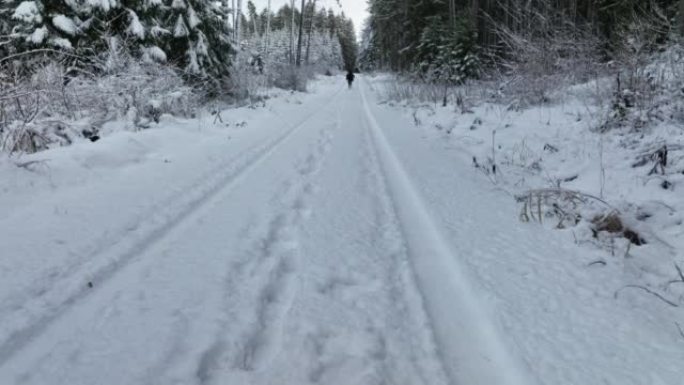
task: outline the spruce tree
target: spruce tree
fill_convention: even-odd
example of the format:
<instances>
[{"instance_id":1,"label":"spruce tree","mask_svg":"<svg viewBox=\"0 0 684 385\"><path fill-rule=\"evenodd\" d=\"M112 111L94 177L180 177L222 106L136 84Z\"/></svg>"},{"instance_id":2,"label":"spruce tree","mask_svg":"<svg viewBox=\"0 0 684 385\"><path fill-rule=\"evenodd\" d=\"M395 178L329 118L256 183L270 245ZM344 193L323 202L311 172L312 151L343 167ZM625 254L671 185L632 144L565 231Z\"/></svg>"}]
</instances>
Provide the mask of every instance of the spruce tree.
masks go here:
<instances>
[{"instance_id":1,"label":"spruce tree","mask_svg":"<svg viewBox=\"0 0 684 385\"><path fill-rule=\"evenodd\" d=\"M160 43L167 55L170 62L185 70L186 74L190 77L219 79L228 76L233 54L230 38L230 32L225 21L229 15L213 1L205 0L172 0L164 18L170 34L163 34Z\"/></svg>"}]
</instances>

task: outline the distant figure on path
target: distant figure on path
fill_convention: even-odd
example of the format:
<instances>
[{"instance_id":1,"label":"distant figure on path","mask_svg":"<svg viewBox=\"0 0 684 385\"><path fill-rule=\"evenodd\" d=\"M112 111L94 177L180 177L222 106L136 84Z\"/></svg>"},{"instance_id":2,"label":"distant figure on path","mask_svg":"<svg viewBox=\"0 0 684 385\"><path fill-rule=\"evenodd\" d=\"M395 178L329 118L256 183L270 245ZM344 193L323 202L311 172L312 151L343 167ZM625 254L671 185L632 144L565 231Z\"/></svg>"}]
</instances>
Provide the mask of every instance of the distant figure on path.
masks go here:
<instances>
[{"instance_id":1,"label":"distant figure on path","mask_svg":"<svg viewBox=\"0 0 684 385\"><path fill-rule=\"evenodd\" d=\"M351 71L349 71L346 76L346 79L348 83L349 88L351 88L355 77L354 73Z\"/></svg>"}]
</instances>

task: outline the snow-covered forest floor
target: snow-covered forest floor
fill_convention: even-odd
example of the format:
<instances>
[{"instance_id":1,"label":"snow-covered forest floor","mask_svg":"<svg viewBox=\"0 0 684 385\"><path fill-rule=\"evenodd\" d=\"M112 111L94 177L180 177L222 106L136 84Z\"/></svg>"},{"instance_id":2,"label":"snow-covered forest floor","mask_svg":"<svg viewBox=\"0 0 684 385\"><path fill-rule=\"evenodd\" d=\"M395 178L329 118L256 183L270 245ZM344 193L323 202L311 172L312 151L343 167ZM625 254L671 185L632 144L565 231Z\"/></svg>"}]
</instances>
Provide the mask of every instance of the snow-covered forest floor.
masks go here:
<instances>
[{"instance_id":1,"label":"snow-covered forest floor","mask_svg":"<svg viewBox=\"0 0 684 385\"><path fill-rule=\"evenodd\" d=\"M3 244L0 266L0 384L304 384L595 384L680 384L684 354L683 317L684 284L674 264L684 267L681 216L681 134L674 125L660 125L638 134L617 129L598 135L592 128L601 112L572 96L555 104L511 111L494 103L472 103L468 113L435 104L388 100L398 83L394 77L363 75L350 91L341 76L322 77L310 84L308 93L268 91L269 98L256 105L223 110L219 118L206 110L187 120L164 115L144 131L125 131L127 120L107 123L102 138L26 155L2 155L0 162L0 236ZM592 234L593 215L614 214L645 243L638 246L615 234ZM655 161L632 167L664 142L669 149L665 174L648 175ZM528 197L527 222L521 221L521 195ZM553 209L566 213L564 230L555 229L560 219Z\"/></svg>"},{"instance_id":2,"label":"snow-covered forest floor","mask_svg":"<svg viewBox=\"0 0 684 385\"><path fill-rule=\"evenodd\" d=\"M385 104L403 115L435 150L454 154L455 162L466 162L496 189L511 197L520 211L521 226L538 226L557 230L566 235L591 257L583 260L588 270L607 270L619 278L620 285L611 288L617 297L643 296L668 307L684 307L684 194L684 133L680 118L673 118L673 114L681 113L681 100L675 98L668 105L668 118L645 118L636 129L630 124L602 130L613 112L614 79L602 78L554 91L548 103L520 108L513 103L491 102L491 85L474 83L452 92L463 101L460 106L442 106L442 90L398 80L392 76L377 76L372 84ZM684 338L684 320L680 317L672 320L672 327Z\"/></svg>"}]
</instances>

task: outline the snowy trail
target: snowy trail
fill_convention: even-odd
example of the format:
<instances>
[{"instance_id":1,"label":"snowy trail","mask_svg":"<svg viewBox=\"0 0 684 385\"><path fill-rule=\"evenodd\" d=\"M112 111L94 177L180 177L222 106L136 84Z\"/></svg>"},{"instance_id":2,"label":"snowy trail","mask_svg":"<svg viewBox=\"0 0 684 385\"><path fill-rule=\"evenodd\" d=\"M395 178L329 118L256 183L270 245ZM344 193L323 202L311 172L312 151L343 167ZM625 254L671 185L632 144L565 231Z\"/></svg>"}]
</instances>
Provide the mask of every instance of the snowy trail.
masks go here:
<instances>
[{"instance_id":1,"label":"snowy trail","mask_svg":"<svg viewBox=\"0 0 684 385\"><path fill-rule=\"evenodd\" d=\"M473 292L467 274L460 265L458 257L453 254L431 217L401 163L391 148L368 103L362 84L361 95L365 112L383 163L386 177L406 241L417 280L419 284L447 371L454 383L475 384L533 384L518 361L511 358L497 331L483 310L479 296Z\"/></svg>"},{"instance_id":2,"label":"snowy trail","mask_svg":"<svg viewBox=\"0 0 684 385\"><path fill-rule=\"evenodd\" d=\"M548 384L678 384L678 362L684 361L684 352L665 345L665 331L653 340L633 331L653 329L652 319L594 290L573 264L578 249L563 237L518 225L510 199L468 173L466 162L444 167L455 159L431 146L398 115L378 104L364 80L348 91L336 86L322 90L312 105L281 121L285 128L270 131L264 121L264 136L251 136L238 143L237 156L221 156L218 168L213 160L197 171L196 186L168 198L160 212L147 218L135 217L129 231L115 232L109 245L82 255L68 255L68 268L32 290L7 284L0 306L0 384L204 384L211 385L286 384L525 385ZM652 349L653 361L638 360L637 349ZM17 210L14 219L36 215L30 210ZM46 276L40 270L33 277L37 283Z\"/></svg>"},{"instance_id":3,"label":"snowy trail","mask_svg":"<svg viewBox=\"0 0 684 385\"><path fill-rule=\"evenodd\" d=\"M94 287L65 302L52 313L40 318L21 333L27 336L13 345L6 346L7 356L4 368L17 369L15 363L29 356L27 373L14 372L21 381L40 383L66 376L59 382L102 381L95 373L103 374L101 365L75 368L73 362L82 352L99 351L98 347L107 346L107 352L121 352L125 357L107 357L122 365L108 377L117 383L149 382L166 362L173 361L195 326L201 325L195 343L201 341L207 324L213 324L217 309L225 308L221 303L226 277L222 276L230 265L231 257L238 252L234 244L240 238L241 226L267 202L266 195L275 191L274 186L290 177L291 162L319 127L325 124L325 112L330 108L329 104L264 146L233 172L228 171L226 179L216 185L203 186L208 192L188 206L187 210L169 218L168 222L139 245L135 245L132 252L113 262L115 268L93 278ZM35 362L50 361L48 357L59 357L56 363L45 364L45 372L34 373ZM276 239L267 239L262 248L278 247ZM149 361L146 365L135 365L146 350ZM273 221L271 235L276 237L281 222ZM126 336L115 343L105 337L109 334ZM296 172L303 173L312 160L306 159ZM147 372L155 367L151 374L136 373L138 368ZM45 340L52 341L53 346L43 346ZM210 353L202 353L205 361ZM234 238L230 238L231 230L235 231ZM283 165L279 175L277 165ZM143 341L155 341L146 346ZM136 342L141 350L136 354Z\"/></svg>"},{"instance_id":4,"label":"snowy trail","mask_svg":"<svg viewBox=\"0 0 684 385\"><path fill-rule=\"evenodd\" d=\"M73 266L61 266L61 271L51 274L48 279L42 277L20 296L7 296L3 313L3 325L18 325L15 328L2 329L4 340L0 344L0 364L63 312L90 294L93 290L86 290L87 282L102 283L116 274L128 264L146 254L147 249L155 245L177 226L188 220L216 197L224 194L243 179L253 169L265 160L278 148L321 110L315 107L274 138L257 143L207 173L189 189L153 208L147 216L142 216L127 224L125 231L101 243L99 247L75 261ZM30 298L21 304L10 301L22 298L23 295ZM25 323L26 313L30 313L33 320ZM333 101L334 95L323 103L323 107Z\"/></svg>"}]
</instances>

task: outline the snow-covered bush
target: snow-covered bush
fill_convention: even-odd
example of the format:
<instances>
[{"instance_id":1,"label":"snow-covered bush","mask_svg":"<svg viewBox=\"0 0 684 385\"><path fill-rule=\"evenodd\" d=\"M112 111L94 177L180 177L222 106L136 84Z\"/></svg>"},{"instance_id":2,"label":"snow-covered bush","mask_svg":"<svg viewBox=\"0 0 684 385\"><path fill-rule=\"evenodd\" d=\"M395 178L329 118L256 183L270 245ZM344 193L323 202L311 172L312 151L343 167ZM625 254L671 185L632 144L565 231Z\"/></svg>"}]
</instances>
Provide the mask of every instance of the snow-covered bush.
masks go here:
<instances>
[{"instance_id":1,"label":"snow-covered bush","mask_svg":"<svg viewBox=\"0 0 684 385\"><path fill-rule=\"evenodd\" d=\"M466 79L478 77L480 64L478 57L475 32L471 27L466 18L458 18L456 28L451 28L439 17L433 17L421 35L420 43L417 47L418 74L429 82L441 84L462 84Z\"/></svg>"},{"instance_id":2,"label":"snow-covered bush","mask_svg":"<svg viewBox=\"0 0 684 385\"><path fill-rule=\"evenodd\" d=\"M181 75L171 68L151 60L146 61L134 58L115 38L110 38L110 52L99 57L87 58L88 62L97 63L97 71L74 70L69 64L72 56L55 54L33 59L36 64L31 74L25 74L20 62L6 64L0 83L0 151L18 152L36 152L53 146L68 145L81 138L97 140L102 124L113 119L126 119L128 129L139 129L147 127L163 113L172 113L176 115L191 115L198 104L200 96L185 83Z\"/></svg>"},{"instance_id":3,"label":"snow-covered bush","mask_svg":"<svg viewBox=\"0 0 684 385\"><path fill-rule=\"evenodd\" d=\"M308 81L313 77L313 73L308 67L298 67L290 65L279 65L274 70L275 76L273 85L282 89L306 92Z\"/></svg>"},{"instance_id":4,"label":"snow-covered bush","mask_svg":"<svg viewBox=\"0 0 684 385\"><path fill-rule=\"evenodd\" d=\"M442 101L444 94L444 90L442 86L432 83L428 83L416 80L412 78L397 78L396 81L388 82L383 86L384 98L390 101L397 102L408 101L420 103L427 103L436 104Z\"/></svg>"},{"instance_id":5,"label":"snow-covered bush","mask_svg":"<svg viewBox=\"0 0 684 385\"><path fill-rule=\"evenodd\" d=\"M601 131L623 127L639 130L652 124L667 121L684 122L684 52L684 48L676 36L671 35L672 40L663 44L662 37L672 28L667 19L653 17L635 19L624 28L617 53L611 102L599 127Z\"/></svg>"},{"instance_id":6,"label":"snow-covered bush","mask_svg":"<svg viewBox=\"0 0 684 385\"><path fill-rule=\"evenodd\" d=\"M566 20L572 20L561 13L550 19L540 14L533 14L529 29L521 31L515 31L503 25L497 27L496 34L504 48L504 56L494 52L490 61L499 73L494 72L498 85L494 95L506 103L522 107L550 102L555 92L570 85L584 83L604 73L601 41L587 26L579 25Z\"/></svg>"}]
</instances>

